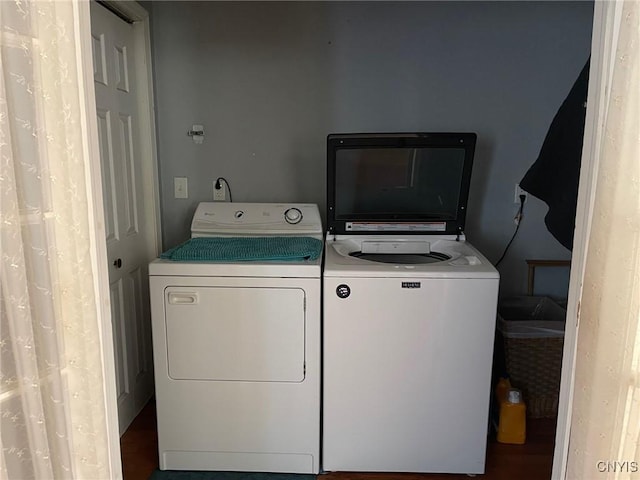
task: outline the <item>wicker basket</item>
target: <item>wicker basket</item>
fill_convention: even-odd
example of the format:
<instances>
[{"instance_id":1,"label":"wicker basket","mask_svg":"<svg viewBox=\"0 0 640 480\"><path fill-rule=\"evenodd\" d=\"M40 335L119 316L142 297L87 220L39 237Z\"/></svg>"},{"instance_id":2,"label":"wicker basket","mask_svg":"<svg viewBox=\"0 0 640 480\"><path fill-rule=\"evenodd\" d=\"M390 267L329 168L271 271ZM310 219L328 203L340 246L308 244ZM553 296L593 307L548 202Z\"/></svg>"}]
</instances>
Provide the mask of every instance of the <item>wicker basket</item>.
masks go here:
<instances>
[{"instance_id":1,"label":"wicker basket","mask_svg":"<svg viewBox=\"0 0 640 480\"><path fill-rule=\"evenodd\" d=\"M527 407L527 415L533 418L552 417L557 415L566 311L548 297L515 297L503 300L498 309L498 328L504 339L506 366L512 385L522 390Z\"/></svg>"}]
</instances>

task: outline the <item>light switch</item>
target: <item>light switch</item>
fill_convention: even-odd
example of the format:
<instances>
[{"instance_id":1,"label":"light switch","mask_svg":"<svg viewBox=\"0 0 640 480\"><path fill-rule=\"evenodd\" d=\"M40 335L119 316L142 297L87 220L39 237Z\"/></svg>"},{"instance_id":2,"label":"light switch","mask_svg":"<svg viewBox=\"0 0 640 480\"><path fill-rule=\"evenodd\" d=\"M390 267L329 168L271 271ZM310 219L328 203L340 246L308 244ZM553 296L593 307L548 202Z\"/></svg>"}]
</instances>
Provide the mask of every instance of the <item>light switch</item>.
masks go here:
<instances>
[{"instance_id":1,"label":"light switch","mask_svg":"<svg viewBox=\"0 0 640 480\"><path fill-rule=\"evenodd\" d=\"M188 198L188 181L187 177L174 177L174 198L179 198L184 199Z\"/></svg>"}]
</instances>

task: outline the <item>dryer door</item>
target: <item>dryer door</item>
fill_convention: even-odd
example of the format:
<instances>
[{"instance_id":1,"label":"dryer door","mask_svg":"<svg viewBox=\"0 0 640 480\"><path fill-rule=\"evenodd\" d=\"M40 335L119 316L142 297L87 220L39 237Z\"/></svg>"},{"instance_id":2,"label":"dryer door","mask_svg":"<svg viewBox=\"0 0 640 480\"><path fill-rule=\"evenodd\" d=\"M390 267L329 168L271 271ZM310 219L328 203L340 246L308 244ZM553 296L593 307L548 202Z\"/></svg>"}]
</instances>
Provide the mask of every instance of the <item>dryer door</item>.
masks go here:
<instances>
[{"instance_id":1,"label":"dryer door","mask_svg":"<svg viewBox=\"0 0 640 480\"><path fill-rule=\"evenodd\" d=\"M305 291L297 288L222 287L166 287L165 292L165 312L169 377L178 380L203 380L269 382L301 382L304 377Z\"/></svg>"}]
</instances>

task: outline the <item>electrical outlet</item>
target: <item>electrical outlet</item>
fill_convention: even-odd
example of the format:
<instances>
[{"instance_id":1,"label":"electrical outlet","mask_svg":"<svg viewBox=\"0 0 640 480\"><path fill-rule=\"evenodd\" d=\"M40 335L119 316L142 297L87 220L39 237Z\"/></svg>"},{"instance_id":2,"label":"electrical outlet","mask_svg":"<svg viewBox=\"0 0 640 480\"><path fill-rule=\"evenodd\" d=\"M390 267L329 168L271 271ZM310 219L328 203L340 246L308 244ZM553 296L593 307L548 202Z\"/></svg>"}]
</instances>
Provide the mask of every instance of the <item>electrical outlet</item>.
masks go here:
<instances>
[{"instance_id":1,"label":"electrical outlet","mask_svg":"<svg viewBox=\"0 0 640 480\"><path fill-rule=\"evenodd\" d=\"M188 181L187 177L174 177L174 198L184 199L188 198Z\"/></svg>"},{"instance_id":2,"label":"electrical outlet","mask_svg":"<svg viewBox=\"0 0 640 480\"><path fill-rule=\"evenodd\" d=\"M222 181L220 181L219 186L220 184L220 188L216 188L216 185L217 181L213 181L213 200L215 201L219 201L223 202L226 201L226 183Z\"/></svg>"},{"instance_id":3,"label":"electrical outlet","mask_svg":"<svg viewBox=\"0 0 640 480\"><path fill-rule=\"evenodd\" d=\"M515 188L514 203L519 205L520 203L520 195L524 195L525 199L525 204L528 198L528 193L521 188L519 184L515 184Z\"/></svg>"}]
</instances>

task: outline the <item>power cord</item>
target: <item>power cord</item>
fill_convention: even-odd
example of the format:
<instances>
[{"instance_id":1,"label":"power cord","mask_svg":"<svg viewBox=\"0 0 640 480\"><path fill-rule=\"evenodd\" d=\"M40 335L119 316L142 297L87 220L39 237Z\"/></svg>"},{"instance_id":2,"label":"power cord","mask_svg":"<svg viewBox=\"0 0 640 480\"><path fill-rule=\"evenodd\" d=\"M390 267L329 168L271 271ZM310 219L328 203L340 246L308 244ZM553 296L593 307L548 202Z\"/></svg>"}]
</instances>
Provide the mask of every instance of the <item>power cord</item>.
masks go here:
<instances>
[{"instance_id":1,"label":"power cord","mask_svg":"<svg viewBox=\"0 0 640 480\"><path fill-rule=\"evenodd\" d=\"M516 215L514 218L514 221L516 225L516 228L510 240L506 246L500 259L496 262L495 267L498 267L499 265L505 257L519 230L521 222L523 218L523 210L526 197L524 194L519 195L520 202L520 206Z\"/></svg>"},{"instance_id":2,"label":"power cord","mask_svg":"<svg viewBox=\"0 0 640 480\"><path fill-rule=\"evenodd\" d=\"M215 189L218 190L222 188L221 180L224 183L229 194L229 202L232 202L232 195L230 187L228 181L223 177L217 177L215 185Z\"/></svg>"}]
</instances>

